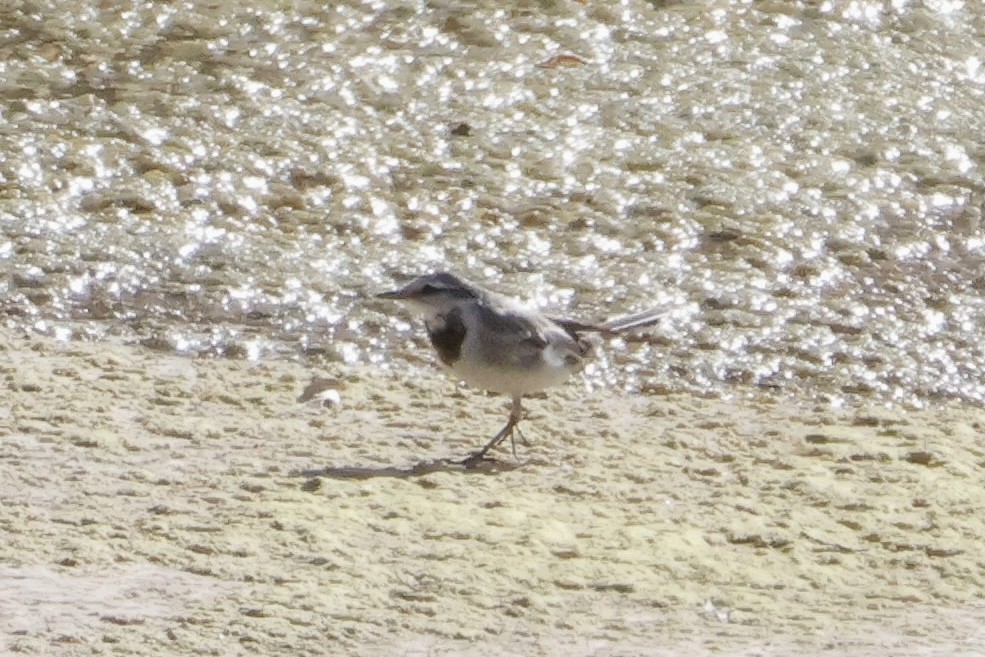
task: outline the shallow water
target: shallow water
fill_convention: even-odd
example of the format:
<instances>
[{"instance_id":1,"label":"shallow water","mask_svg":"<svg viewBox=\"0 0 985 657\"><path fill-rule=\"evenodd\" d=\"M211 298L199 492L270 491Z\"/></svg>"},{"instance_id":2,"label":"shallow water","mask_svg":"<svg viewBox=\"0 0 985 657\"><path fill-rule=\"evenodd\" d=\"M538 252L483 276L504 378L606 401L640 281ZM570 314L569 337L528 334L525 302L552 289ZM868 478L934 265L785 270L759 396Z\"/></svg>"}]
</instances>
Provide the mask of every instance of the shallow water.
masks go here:
<instances>
[{"instance_id":1,"label":"shallow water","mask_svg":"<svg viewBox=\"0 0 985 657\"><path fill-rule=\"evenodd\" d=\"M122 339L165 350L242 358L303 357L313 361L429 363L419 326L371 296L404 275L449 268L557 311L592 320L651 307L666 308L667 320L647 338L609 343L588 373L590 382L651 391L678 390L727 395L747 384L839 403L858 395L914 405L949 398L985 401L985 236L981 224L985 122L985 8L973 2L553 2L498 3L256 2L242 9L195 2L80 7L74 2L29 3L0 15L0 314L6 324L69 339Z\"/></svg>"}]
</instances>

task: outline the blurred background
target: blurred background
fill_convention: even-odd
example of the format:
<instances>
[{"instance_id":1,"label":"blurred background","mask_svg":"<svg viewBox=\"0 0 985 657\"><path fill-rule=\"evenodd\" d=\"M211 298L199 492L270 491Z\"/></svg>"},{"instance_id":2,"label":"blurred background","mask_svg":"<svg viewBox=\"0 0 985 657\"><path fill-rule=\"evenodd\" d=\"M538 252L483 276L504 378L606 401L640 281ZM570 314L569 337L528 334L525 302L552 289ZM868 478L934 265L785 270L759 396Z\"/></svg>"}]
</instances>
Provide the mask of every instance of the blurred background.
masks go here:
<instances>
[{"instance_id":1,"label":"blurred background","mask_svg":"<svg viewBox=\"0 0 985 657\"><path fill-rule=\"evenodd\" d=\"M404 311L370 297L419 272L448 269L559 314L592 321L650 308L663 308L666 319L647 335L607 343L587 373L587 382L647 393L794 395L838 405L860 398L914 406L944 400L985 401L985 233L981 224L985 146L985 5L957 0L595 1L255 2L235 7L216 2L3 2L0 20L0 319L6 327L67 340L113 340L196 357L300 360L393 368L432 368L423 331Z\"/></svg>"}]
</instances>

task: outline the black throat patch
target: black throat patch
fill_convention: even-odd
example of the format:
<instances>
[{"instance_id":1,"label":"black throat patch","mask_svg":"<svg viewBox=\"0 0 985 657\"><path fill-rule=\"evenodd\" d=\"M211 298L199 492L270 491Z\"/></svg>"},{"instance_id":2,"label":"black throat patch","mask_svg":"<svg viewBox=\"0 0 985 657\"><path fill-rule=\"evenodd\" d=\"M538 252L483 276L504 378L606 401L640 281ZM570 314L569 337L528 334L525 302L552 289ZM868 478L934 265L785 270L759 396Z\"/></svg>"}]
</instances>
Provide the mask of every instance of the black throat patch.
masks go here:
<instances>
[{"instance_id":1,"label":"black throat patch","mask_svg":"<svg viewBox=\"0 0 985 657\"><path fill-rule=\"evenodd\" d=\"M445 365L450 366L459 359L466 333L466 329L460 309L454 308L443 316L444 323L426 324L428 336L440 359Z\"/></svg>"}]
</instances>

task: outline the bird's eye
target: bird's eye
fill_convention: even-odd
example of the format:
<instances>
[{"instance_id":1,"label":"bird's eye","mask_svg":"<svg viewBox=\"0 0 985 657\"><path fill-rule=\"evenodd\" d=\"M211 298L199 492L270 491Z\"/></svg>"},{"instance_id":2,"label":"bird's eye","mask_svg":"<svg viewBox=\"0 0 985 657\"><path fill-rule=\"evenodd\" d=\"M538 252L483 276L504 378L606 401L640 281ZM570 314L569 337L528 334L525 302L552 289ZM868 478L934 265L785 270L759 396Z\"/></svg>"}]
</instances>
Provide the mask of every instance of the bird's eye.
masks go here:
<instances>
[{"instance_id":1,"label":"bird's eye","mask_svg":"<svg viewBox=\"0 0 985 657\"><path fill-rule=\"evenodd\" d=\"M421 288L421 293L427 295L436 293L439 289L430 284L426 284Z\"/></svg>"}]
</instances>

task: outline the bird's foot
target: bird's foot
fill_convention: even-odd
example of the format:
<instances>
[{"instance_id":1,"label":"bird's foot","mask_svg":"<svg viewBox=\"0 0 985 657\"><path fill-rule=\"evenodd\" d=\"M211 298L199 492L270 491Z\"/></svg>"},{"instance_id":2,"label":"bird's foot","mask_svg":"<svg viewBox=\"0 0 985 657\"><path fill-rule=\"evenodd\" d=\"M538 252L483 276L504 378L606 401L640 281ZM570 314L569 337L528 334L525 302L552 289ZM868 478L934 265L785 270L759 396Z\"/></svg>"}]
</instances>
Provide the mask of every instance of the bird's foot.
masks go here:
<instances>
[{"instance_id":1,"label":"bird's foot","mask_svg":"<svg viewBox=\"0 0 985 657\"><path fill-rule=\"evenodd\" d=\"M460 460L454 462L463 466L467 469L474 469L479 466L479 464L486 462L493 462L497 460L496 458L486 456L486 450L479 450Z\"/></svg>"}]
</instances>

